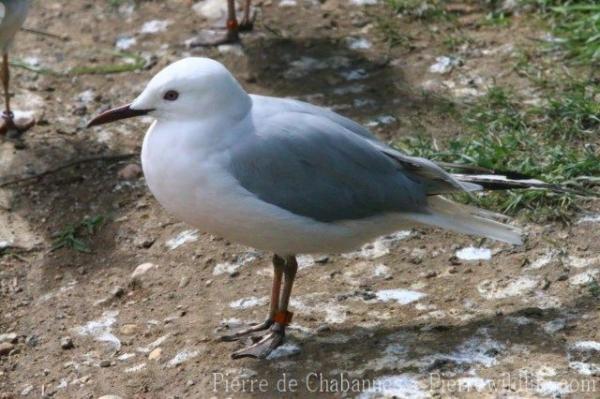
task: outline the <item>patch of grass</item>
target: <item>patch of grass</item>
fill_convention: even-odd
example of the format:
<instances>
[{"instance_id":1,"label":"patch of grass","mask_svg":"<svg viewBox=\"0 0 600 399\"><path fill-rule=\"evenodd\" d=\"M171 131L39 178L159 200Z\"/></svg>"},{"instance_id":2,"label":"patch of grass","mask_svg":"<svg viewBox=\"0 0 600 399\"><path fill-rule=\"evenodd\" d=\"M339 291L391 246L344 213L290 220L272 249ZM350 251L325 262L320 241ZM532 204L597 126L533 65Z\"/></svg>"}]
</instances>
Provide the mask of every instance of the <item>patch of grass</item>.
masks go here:
<instances>
[{"instance_id":1,"label":"patch of grass","mask_svg":"<svg viewBox=\"0 0 600 399\"><path fill-rule=\"evenodd\" d=\"M421 137L412 138L398 144L404 151L434 160L480 166L489 169L516 172L552 183L582 188L576 178L580 176L594 176L600 174L600 154L591 146L587 146L576 138L587 137L590 133L582 127L593 125L598 127L598 120L589 112L593 100L581 95L578 84L575 89L560 92L545 105L526 107L508 91L500 88L493 88L473 105L467 106L463 113L462 122L467 131L465 135L442 142L440 150L429 138ZM538 190L515 190L507 192L495 192L478 197L481 205L510 214L523 210L534 220L569 220L578 209L578 202L572 194L561 194ZM471 201L465 195L462 200ZM599 139L597 129L595 139Z\"/></svg>"},{"instance_id":2,"label":"patch of grass","mask_svg":"<svg viewBox=\"0 0 600 399\"><path fill-rule=\"evenodd\" d=\"M589 83L584 83L578 82L569 85L561 90L555 91L553 95L550 97L548 106L537 109L537 117L548 120L548 134L558 137L564 140L575 138L590 140L598 139L600 135L600 85Z\"/></svg>"},{"instance_id":3,"label":"patch of grass","mask_svg":"<svg viewBox=\"0 0 600 399\"><path fill-rule=\"evenodd\" d=\"M600 3L596 0L525 0L526 3L534 4L544 13L550 17L554 33L559 39L553 44L563 47L567 51L569 56L583 63L590 63L597 64L600 60Z\"/></svg>"},{"instance_id":4,"label":"patch of grass","mask_svg":"<svg viewBox=\"0 0 600 399\"><path fill-rule=\"evenodd\" d=\"M142 69L145 64L145 60L141 57L135 54L126 52L118 52L114 54L119 58L121 62L112 64L102 64L90 66L81 66L72 68L68 72L69 75L101 74L102 75L136 71Z\"/></svg>"},{"instance_id":5,"label":"patch of grass","mask_svg":"<svg viewBox=\"0 0 600 399\"><path fill-rule=\"evenodd\" d=\"M599 285L597 280L595 279L594 279L590 282L589 282L587 286L588 290L592 296L598 299L600 299L600 285Z\"/></svg>"},{"instance_id":6,"label":"patch of grass","mask_svg":"<svg viewBox=\"0 0 600 399\"><path fill-rule=\"evenodd\" d=\"M461 46L475 43L473 39L467 36L458 30L456 33L450 34L445 35L443 39L443 44L449 51L454 52L458 51Z\"/></svg>"},{"instance_id":7,"label":"patch of grass","mask_svg":"<svg viewBox=\"0 0 600 399\"><path fill-rule=\"evenodd\" d=\"M431 19L447 15L442 5L446 4L444 0L387 0L387 2L396 14L401 14L423 19Z\"/></svg>"},{"instance_id":8,"label":"patch of grass","mask_svg":"<svg viewBox=\"0 0 600 399\"><path fill-rule=\"evenodd\" d=\"M109 4L109 6L114 7L112 8L117 8L124 3L124 0L107 0Z\"/></svg>"},{"instance_id":9,"label":"patch of grass","mask_svg":"<svg viewBox=\"0 0 600 399\"><path fill-rule=\"evenodd\" d=\"M125 52L116 52L112 54L118 58L121 62L109 64L102 64L86 66L80 66L74 67L66 71L58 71L48 68L39 67L30 65L22 61L11 61L9 65L19 68L25 69L32 72L43 75L68 76L90 75L97 74L105 75L128 72L133 72L142 69L145 65L145 59L133 53Z\"/></svg>"},{"instance_id":10,"label":"patch of grass","mask_svg":"<svg viewBox=\"0 0 600 399\"><path fill-rule=\"evenodd\" d=\"M96 216L94 217L87 217L78 223L65 226L60 233L58 233L53 243L52 250L53 251L63 248L70 248L76 251L86 253L90 253L89 240L99 229L104 224L105 220L104 216Z\"/></svg>"},{"instance_id":11,"label":"patch of grass","mask_svg":"<svg viewBox=\"0 0 600 399\"><path fill-rule=\"evenodd\" d=\"M390 48L401 46L408 46L411 41L411 37L402 31L402 22L392 13L387 13L382 15L371 15L376 29Z\"/></svg>"}]
</instances>

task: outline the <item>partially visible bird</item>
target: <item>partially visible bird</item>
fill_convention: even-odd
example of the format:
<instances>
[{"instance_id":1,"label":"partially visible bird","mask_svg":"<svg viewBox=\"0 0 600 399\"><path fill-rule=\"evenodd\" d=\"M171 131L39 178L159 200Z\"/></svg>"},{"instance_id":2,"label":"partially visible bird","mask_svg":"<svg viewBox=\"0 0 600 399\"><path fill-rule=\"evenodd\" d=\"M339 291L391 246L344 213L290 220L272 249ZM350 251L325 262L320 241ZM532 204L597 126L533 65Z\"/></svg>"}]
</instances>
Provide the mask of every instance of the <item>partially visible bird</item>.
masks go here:
<instances>
[{"instance_id":1,"label":"partially visible bird","mask_svg":"<svg viewBox=\"0 0 600 399\"><path fill-rule=\"evenodd\" d=\"M0 133L10 136L18 136L33 125L33 119L27 119L23 121L16 122L10 106L10 94L9 87L10 82L9 59L8 53L12 45L15 36L17 32L22 26L26 18L32 0L0 0L0 51L2 51L2 71L0 76L3 84L5 103L5 109L2 115L2 125L0 125Z\"/></svg>"},{"instance_id":2,"label":"partially visible bird","mask_svg":"<svg viewBox=\"0 0 600 399\"><path fill-rule=\"evenodd\" d=\"M433 162L422 158L408 156L384 144L359 124L327 109L295 100L248 94L222 64L208 58L187 58L170 65L157 74L131 104L105 112L92 120L89 127L134 116L148 115L156 119L145 136L142 151L142 165L149 188L161 204L176 217L203 230L261 250L273 252L274 273L269 314L263 323L224 337L226 341L264 332L259 342L234 353L234 357L264 358L283 341L286 327L293 318L288 306L297 267L296 255L306 253L336 253L349 251L379 236L417 225L432 225L457 232L486 237L513 244L521 244L521 234L518 228L493 220L503 216L443 199L442 195L480 190L488 184L494 188L511 187L512 179L500 176L452 175ZM519 187L546 187L541 181L528 180Z\"/></svg>"},{"instance_id":3,"label":"partially visible bird","mask_svg":"<svg viewBox=\"0 0 600 399\"><path fill-rule=\"evenodd\" d=\"M235 0L227 0L227 13L225 29L226 31L224 35L214 38L200 39L192 44L195 46L215 46L223 44L230 44L240 42L239 33L240 32L253 30L253 19L251 15L251 0L244 0L243 16L241 21L238 23L236 12L236 7Z\"/></svg>"}]
</instances>

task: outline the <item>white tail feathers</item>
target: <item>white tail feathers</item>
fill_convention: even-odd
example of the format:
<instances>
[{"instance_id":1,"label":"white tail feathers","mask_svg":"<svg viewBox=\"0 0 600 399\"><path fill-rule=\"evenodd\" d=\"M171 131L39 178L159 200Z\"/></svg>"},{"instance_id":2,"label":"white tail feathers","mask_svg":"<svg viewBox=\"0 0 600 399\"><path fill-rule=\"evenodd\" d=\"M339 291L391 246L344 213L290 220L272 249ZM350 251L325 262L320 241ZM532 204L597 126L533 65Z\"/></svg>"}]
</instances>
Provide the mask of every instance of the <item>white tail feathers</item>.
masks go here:
<instances>
[{"instance_id":1,"label":"white tail feathers","mask_svg":"<svg viewBox=\"0 0 600 399\"><path fill-rule=\"evenodd\" d=\"M473 207L466 205L459 204L439 196L428 197L428 203L427 212L404 214L403 216L415 222L423 224L435 226L456 232L484 237L516 245L522 245L521 229L499 222L493 219L507 219L505 216Z\"/></svg>"}]
</instances>

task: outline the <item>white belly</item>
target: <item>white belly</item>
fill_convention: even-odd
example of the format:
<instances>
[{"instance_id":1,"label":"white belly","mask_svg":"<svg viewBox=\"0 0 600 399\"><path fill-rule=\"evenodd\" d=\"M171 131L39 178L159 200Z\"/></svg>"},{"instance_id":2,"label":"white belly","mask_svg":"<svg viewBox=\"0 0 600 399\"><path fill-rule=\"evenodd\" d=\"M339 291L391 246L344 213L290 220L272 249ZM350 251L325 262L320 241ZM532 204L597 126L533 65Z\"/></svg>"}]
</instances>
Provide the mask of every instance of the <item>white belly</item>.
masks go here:
<instances>
[{"instance_id":1,"label":"white belly","mask_svg":"<svg viewBox=\"0 0 600 399\"><path fill-rule=\"evenodd\" d=\"M166 210L179 219L205 232L223 237L234 242L283 255L305 253L333 253L349 251L378 236L397 230L400 224L396 216L390 215L374 219L348 223L328 224L293 214L283 209L262 201L244 189L225 169L227 154L216 152L209 156L198 151L192 151L176 140L155 135L150 132L144 141L142 152L142 165L147 183L152 193Z\"/></svg>"}]
</instances>

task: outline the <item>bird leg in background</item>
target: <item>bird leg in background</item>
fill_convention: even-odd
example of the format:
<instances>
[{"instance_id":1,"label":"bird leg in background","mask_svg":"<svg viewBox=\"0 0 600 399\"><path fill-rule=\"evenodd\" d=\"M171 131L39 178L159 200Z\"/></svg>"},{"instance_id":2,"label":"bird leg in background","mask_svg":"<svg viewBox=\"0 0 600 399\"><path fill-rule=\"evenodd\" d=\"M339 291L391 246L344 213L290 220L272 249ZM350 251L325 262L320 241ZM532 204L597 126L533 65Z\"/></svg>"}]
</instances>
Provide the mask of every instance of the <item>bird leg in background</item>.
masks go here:
<instances>
[{"instance_id":1,"label":"bird leg in background","mask_svg":"<svg viewBox=\"0 0 600 399\"><path fill-rule=\"evenodd\" d=\"M6 134L7 136L12 138L17 137L35 124L33 119L28 119L24 121L19 125L15 124L14 116L10 107L10 94L9 90L10 76L8 58L8 54L4 52L3 56L1 80L3 85L5 104L5 110L2 114L2 122L0 125L0 134Z\"/></svg>"},{"instance_id":2,"label":"bird leg in background","mask_svg":"<svg viewBox=\"0 0 600 399\"><path fill-rule=\"evenodd\" d=\"M274 317L274 323L265 334L261 337L259 341L247 347L233 353L232 358L236 359L246 357L261 359L265 358L276 348L282 344L285 336L285 328L291 321L293 314L287 310L296 273L298 266L295 256L288 256L285 260L285 266L283 271L284 279L283 291L281 293L278 309Z\"/></svg>"},{"instance_id":3,"label":"bird leg in background","mask_svg":"<svg viewBox=\"0 0 600 399\"><path fill-rule=\"evenodd\" d=\"M239 24L239 28L238 26L239 31L250 31L253 29L254 21L254 16L251 16L251 0L245 0L244 3L244 14L242 19Z\"/></svg>"},{"instance_id":4,"label":"bird leg in background","mask_svg":"<svg viewBox=\"0 0 600 399\"><path fill-rule=\"evenodd\" d=\"M236 16L235 5L235 0L227 0L227 6L228 12L226 26L226 32L224 36L213 38L215 37L200 37L191 44L192 47L202 47L217 46L223 44L239 43L239 27Z\"/></svg>"},{"instance_id":5,"label":"bird leg in background","mask_svg":"<svg viewBox=\"0 0 600 399\"><path fill-rule=\"evenodd\" d=\"M220 339L224 341L234 341L252 333L268 329L273 325L275 316L279 307L279 303L281 287L282 277L285 265L285 260L277 255L274 255L272 260L274 271L270 306L268 318L263 322L231 334L221 336Z\"/></svg>"}]
</instances>

